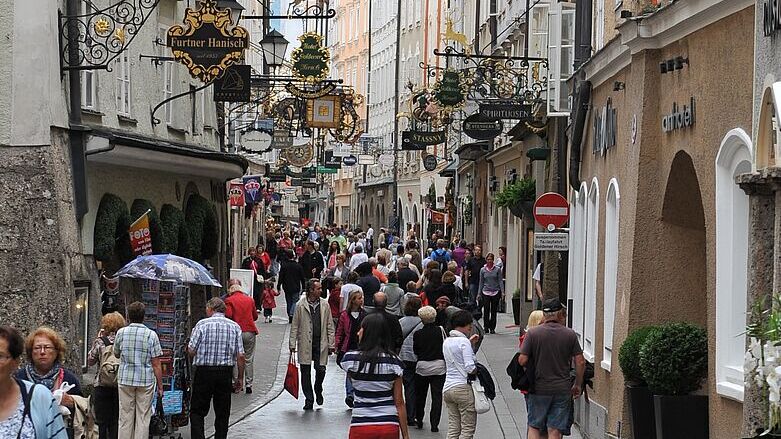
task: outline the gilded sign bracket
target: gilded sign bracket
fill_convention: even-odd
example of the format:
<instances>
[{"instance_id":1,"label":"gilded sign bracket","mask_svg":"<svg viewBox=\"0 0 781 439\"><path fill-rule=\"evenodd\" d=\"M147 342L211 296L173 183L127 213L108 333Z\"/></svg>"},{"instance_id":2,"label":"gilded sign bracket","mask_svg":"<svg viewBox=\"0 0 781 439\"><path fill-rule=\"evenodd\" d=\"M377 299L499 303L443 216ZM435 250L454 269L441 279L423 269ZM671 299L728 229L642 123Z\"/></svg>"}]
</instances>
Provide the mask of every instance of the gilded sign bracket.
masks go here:
<instances>
[{"instance_id":1,"label":"gilded sign bracket","mask_svg":"<svg viewBox=\"0 0 781 439\"><path fill-rule=\"evenodd\" d=\"M62 71L79 70L111 70L111 64L132 42L158 4L160 0L120 0L103 9L93 8L91 12L78 15L59 14L60 59Z\"/></svg>"}]
</instances>

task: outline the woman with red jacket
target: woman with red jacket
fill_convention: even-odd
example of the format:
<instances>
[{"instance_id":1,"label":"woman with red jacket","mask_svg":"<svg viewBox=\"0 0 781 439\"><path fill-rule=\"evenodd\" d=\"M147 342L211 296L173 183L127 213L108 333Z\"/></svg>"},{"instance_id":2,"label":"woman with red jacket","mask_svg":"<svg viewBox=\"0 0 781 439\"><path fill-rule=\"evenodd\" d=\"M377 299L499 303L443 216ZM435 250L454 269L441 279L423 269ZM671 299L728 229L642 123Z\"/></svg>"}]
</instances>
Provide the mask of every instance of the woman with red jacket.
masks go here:
<instances>
[{"instance_id":1,"label":"woman with red jacket","mask_svg":"<svg viewBox=\"0 0 781 439\"><path fill-rule=\"evenodd\" d=\"M357 349L358 345L358 333L363 319L366 315L364 308L364 300L363 293L359 291L354 291L350 293L345 311L342 311L337 324L335 339L335 343L337 352L337 363L341 363L342 357L349 351ZM346 393L345 404L353 408L354 397L353 396L354 391L352 383L348 375L345 384Z\"/></svg>"}]
</instances>

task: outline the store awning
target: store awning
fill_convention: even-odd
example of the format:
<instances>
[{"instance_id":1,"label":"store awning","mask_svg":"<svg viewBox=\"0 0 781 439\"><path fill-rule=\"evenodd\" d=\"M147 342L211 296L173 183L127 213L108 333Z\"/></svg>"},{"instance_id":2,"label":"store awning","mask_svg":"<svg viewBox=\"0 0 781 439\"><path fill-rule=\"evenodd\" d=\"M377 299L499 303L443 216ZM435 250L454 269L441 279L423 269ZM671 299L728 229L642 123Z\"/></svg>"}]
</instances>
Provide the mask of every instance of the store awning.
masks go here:
<instances>
[{"instance_id":1,"label":"store awning","mask_svg":"<svg viewBox=\"0 0 781 439\"><path fill-rule=\"evenodd\" d=\"M476 142L472 143L468 143L463 145L454 152L459 156L460 160L476 161L487 153L491 151L492 145L490 142Z\"/></svg>"},{"instance_id":2,"label":"store awning","mask_svg":"<svg viewBox=\"0 0 781 439\"><path fill-rule=\"evenodd\" d=\"M189 143L166 140L115 130L95 127L87 136L86 155L88 163L95 163L158 171L177 174L197 176L225 180L241 177L249 167L249 162L244 158L236 154L225 153Z\"/></svg>"},{"instance_id":3,"label":"store awning","mask_svg":"<svg viewBox=\"0 0 781 439\"><path fill-rule=\"evenodd\" d=\"M384 185L392 184L393 182L393 178L384 178L379 180L362 183L357 186L360 188L367 188Z\"/></svg>"},{"instance_id":4,"label":"store awning","mask_svg":"<svg viewBox=\"0 0 781 439\"><path fill-rule=\"evenodd\" d=\"M439 175L443 177L455 177L456 172L458 167L458 164L456 160L453 160L443 169L439 172Z\"/></svg>"}]
</instances>

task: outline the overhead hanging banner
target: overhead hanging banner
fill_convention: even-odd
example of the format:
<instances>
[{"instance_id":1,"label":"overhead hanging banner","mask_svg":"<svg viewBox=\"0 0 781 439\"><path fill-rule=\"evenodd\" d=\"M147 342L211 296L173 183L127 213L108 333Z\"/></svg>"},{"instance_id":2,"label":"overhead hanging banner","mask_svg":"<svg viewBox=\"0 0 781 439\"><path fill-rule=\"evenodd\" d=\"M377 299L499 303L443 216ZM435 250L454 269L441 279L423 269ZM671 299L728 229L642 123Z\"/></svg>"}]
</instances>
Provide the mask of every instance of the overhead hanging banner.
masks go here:
<instances>
[{"instance_id":1,"label":"overhead hanging banner","mask_svg":"<svg viewBox=\"0 0 781 439\"><path fill-rule=\"evenodd\" d=\"M261 199L261 189L262 185L260 176L244 176L243 181L245 196L245 200L247 205L251 205L258 204Z\"/></svg>"},{"instance_id":2,"label":"overhead hanging banner","mask_svg":"<svg viewBox=\"0 0 781 439\"><path fill-rule=\"evenodd\" d=\"M330 51L324 46L322 34L314 32L303 33L299 38L301 45L293 51L291 55L293 76L301 80L311 83L321 82L327 78L330 72L329 66L330 60Z\"/></svg>"},{"instance_id":3,"label":"overhead hanging banner","mask_svg":"<svg viewBox=\"0 0 781 439\"><path fill-rule=\"evenodd\" d=\"M249 102L251 98L251 89L250 85L251 77L251 66L247 65L234 65L227 68L221 77L215 79L214 86L213 100L216 102Z\"/></svg>"},{"instance_id":4,"label":"overhead hanging banner","mask_svg":"<svg viewBox=\"0 0 781 439\"><path fill-rule=\"evenodd\" d=\"M246 204L245 200L244 191L244 184L240 183L231 183L228 194L229 194L230 204L233 207L241 207Z\"/></svg>"},{"instance_id":5,"label":"overhead hanging banner","mask_svg":"<svg viewBox=\"0 0 781 439\"><path fill-rule=\"evenodd\" d=\"M171 48L176 61L186 66L191 75L205 83L211 82L222 75L229 67L242 61L244 50L249 47L249 33L244 27L234 26L231 20L231 9L218 9L215 0L199 0L199 9L186 8L185 13L184 25L175 25L169 28L167 34L167 46Z\"/></svg>"},{"instance_id":6,"label":"overhead hanging banner","mask_svg":"<svg viewBox=\"0 0 781 439\"><path fill-rule=\"evenodd\" d=\"M134 256L145 255L150 255L153 253L152 246L152 241L149 223L149 219L148 215L150 211L149 210L145 213L130 226L129 231L131 246Z\"/></svg>"}]
</instances>

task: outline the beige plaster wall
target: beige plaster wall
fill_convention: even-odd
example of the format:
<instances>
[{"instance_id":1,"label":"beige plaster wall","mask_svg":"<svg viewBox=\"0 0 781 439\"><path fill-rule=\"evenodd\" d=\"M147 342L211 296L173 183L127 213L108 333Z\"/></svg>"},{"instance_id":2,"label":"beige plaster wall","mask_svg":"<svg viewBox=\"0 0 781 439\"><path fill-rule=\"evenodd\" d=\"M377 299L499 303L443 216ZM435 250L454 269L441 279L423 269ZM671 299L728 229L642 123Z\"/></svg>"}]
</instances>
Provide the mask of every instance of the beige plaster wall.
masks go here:
<instances>
[{"instance_id":1,"label":"beige plaster wall","mask_svg":"<svg viewBox=\"0 0 781 439\"><path fill-rule=\"evenodd\" d=\"M615 433L617 421L622 420L627 432L629 419L617 354L622 341L630 331L645 324L676 320L686 320L705 325L709 336L709 379L703 388L710 396L710 431L713 438L739 437L743 405L717 395L715 389L715 231L714 165L721 141L728 131L736 127L747 130L751 127L753 42L753 8L749 8L720 21L660 50L647 50L633 56L631 65L595 89L592 98L593 108L602 108L609 95L618 113L617 146L604 157L591 154L593 114L589 116L580 176L590 186L593 176L598 178L600 190L600 243L604 243L605 202L609 181L614 177L618 178L621 196L618 281L614 330L612 372L600 368L603 350L604 247L600 244L598 255L597 311L595 360L596 370L594 400L608 409L607 430ZM704 234L685 221L663 221L664 198L673 161L679 150L691 155L701 196L704 215ZM696 125L669 133L662 133L661 115L671 112L673 102L688 105L691 96L696 98ZM674 73L660 74L659 62L679 56L690 57L690 65ZM665 216L689 218L697 209L692 206L670 203L673 207ZM635 144L631 143L631 118L637 114L638 130ZM614 80L626 83L626 90L613 92ZM696 192L686 180L676 181L671 186L687 187Z\"/></svg>"}]
</instances>

